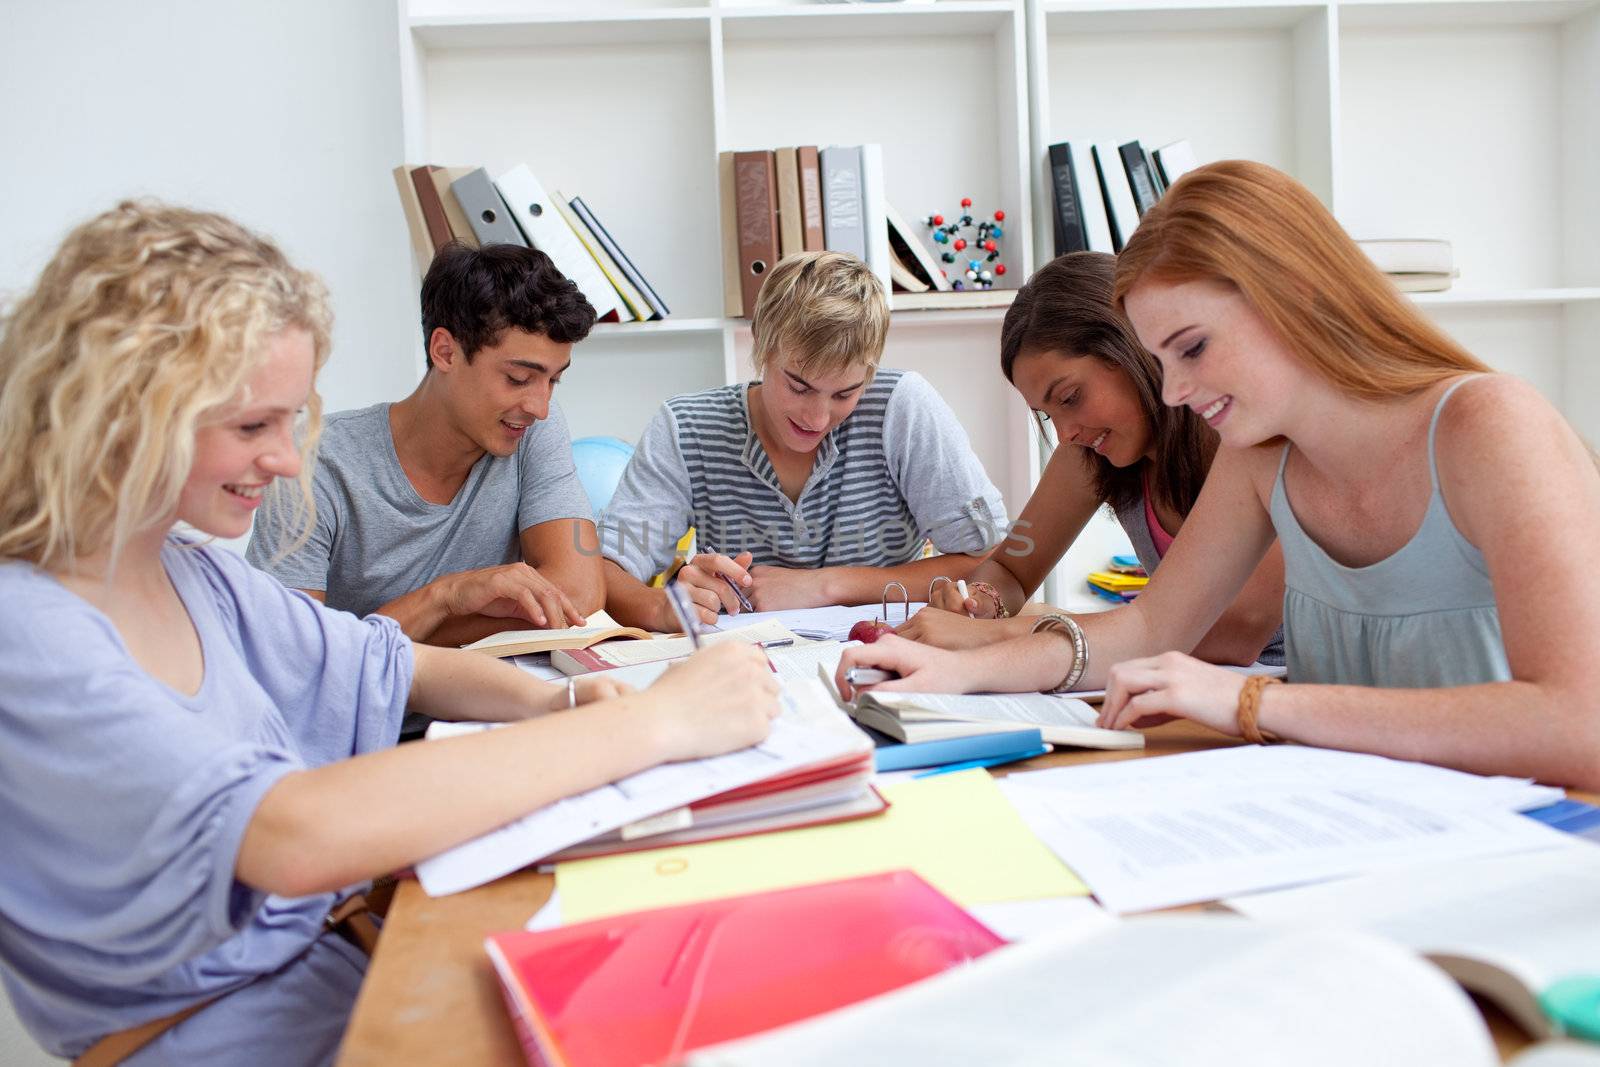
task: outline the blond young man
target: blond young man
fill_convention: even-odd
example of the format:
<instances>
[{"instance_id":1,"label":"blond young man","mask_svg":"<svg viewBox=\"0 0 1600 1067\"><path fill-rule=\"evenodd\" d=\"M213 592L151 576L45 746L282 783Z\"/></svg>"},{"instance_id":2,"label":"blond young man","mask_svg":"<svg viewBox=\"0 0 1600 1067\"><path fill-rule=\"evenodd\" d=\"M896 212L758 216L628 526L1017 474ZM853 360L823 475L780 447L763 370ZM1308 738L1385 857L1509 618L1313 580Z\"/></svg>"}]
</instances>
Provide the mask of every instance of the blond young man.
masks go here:
<instances>
[{"instance_id":1,"label":"blond young man","mask_svg":"<svg viewBox=\"0 0 1600 1067\"><path fill-rule=\"evenodd\" d=\"M599 526L609 612L621 622L664 630L676 629L665 592L645 583L672 563L675 544L691 526L696 532L697 554L676 575L707 623L742 610L739 593L758 610L877 602L889 580L902 581L917 599L935 576L965 577L1005 532L1005 507L953 412L927 381L913 372L878 369L890 318L884 291L871 271L854 256L822 251L793 257L777 265L762 287L753 319L754 363L762 379L672 398L646 429ZM921 559L925 539L946 556Z\"/></svg>"}]
</instances>

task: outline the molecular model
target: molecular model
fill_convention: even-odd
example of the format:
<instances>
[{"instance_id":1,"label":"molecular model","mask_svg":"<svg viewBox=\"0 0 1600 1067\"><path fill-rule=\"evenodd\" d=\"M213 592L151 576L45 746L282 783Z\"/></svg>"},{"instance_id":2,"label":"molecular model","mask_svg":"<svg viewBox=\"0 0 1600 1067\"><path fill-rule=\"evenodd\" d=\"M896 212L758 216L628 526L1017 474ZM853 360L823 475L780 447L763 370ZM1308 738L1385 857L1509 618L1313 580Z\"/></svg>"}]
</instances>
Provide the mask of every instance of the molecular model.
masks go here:
<instances>
[{"instance_id":1,"label":"molecular model","mask_svg":"<svg viewBox=\"0 0 1600 1067\"><path fill-rule=\"evenodd\" d=\"M925 224L930 228L932 241L941 246L940 257L944 263L956 265L956 270L963 273L952 278L952 288L959 290L970 288L988 289L993 287L995 278L1006 273L1007 267L998 261L1001 253L999 243L1005 234L1001 225L1005 218L1005 211L994 211L993 219L976 222L970 210L973 202L970 198L962 198L960 204L962 213L956 221L947 224L943 215L935 214L926 217ZM946 269L945 274L950 277L952 272Z\"/></svg>"}]
</instances>

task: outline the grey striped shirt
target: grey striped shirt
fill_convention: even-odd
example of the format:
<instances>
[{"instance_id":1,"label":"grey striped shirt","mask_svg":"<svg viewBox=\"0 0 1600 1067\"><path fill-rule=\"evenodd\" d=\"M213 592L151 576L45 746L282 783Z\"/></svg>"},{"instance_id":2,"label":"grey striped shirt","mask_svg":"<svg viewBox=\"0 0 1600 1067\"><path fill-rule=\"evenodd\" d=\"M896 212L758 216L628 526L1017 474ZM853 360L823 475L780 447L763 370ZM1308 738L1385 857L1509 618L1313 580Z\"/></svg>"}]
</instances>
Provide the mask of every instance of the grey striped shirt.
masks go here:
<instances>
[{"instance_id":1,"label":"grey striped shirt","mask_svg":"<svg viewBox=\"0 0 1600 1067\"><path fill-rule=\"evenodd\" d=\"M748 382L671 398L650 422L599 524L602 552L643 582L672 563L674 544L691 525L697 530L697 550L731 555L750 550L754 563L796 568L896 565L917 558L925 537L941 552L980 554L1001 540L1007 520L1000 493L987 476L953 412L930 384L915 372L879 370L853 413L820 443L812 471L796 503L788 498L749 420Z\"/></svg>"}]
</instances>

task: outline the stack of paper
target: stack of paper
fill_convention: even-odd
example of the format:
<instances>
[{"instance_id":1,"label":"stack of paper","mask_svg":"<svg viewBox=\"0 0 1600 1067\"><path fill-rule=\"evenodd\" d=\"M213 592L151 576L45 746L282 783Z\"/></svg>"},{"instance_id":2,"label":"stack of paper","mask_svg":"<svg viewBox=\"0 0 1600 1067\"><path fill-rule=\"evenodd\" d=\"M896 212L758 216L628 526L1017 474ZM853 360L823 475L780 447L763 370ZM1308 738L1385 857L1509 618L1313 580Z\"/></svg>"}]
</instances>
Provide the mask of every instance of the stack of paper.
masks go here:
<instances>
[{"instance_id":1,"label":"stack of paper","mask_svg":"<svg viewBox=\"0 0 1600 1067\"><path fill-rule=\"evenodd\" d=\"M1153 759L1020 773L1005 778L1000 786L1031 828L1089 885L1103 906L1122 914L1362 873L1426 859L1442 860L1557 847L1570 840L1563 834L1513 812L1550 803L1561 791L1514 779L1481 777L1427 765L1314 748L1249 746Z\"/></svg>"},{"instance_id":2,"label":"stack of paper","mask_svg":"<svg viewBox=\"0 0 1600 1067\"><path fill-rule=\"evenodd\" d=\"M745 786L853 758L870 767L872 744L834 705L819 682L784 687L783 709L766 740L755 746L713 758L661 765L602 787L564 799L416 865L419 880L430 895L443 895L483 884L574 845L640 821ZM486 724L435 723L428 733L431 738L496 727Z\"/></svg>"}]
</instances>

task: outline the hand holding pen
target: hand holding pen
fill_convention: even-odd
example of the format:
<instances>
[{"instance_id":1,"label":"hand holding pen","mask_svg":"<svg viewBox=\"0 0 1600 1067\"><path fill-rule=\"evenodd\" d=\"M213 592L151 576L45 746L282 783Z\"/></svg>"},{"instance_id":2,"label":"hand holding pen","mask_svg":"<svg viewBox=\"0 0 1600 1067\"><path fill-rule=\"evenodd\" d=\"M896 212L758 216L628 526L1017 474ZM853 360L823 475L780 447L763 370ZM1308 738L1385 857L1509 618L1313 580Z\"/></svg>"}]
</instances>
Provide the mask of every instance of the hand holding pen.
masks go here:
<instances>
[{"instance_id":1,"label":"hand holding pen","mask_svg":"<svg viewBox=\"0 0 1600 1067\"><path fill-rule=\"evenodd\" d=\"M750 553L745 552L733 557L711 553L698 553L679 570L673 584L682 586L699 619L707 625L714 625L719 613L734 615L754 609L746 593L754 581L748 570L752 558Z\"/></svg>"}]
</instances>

